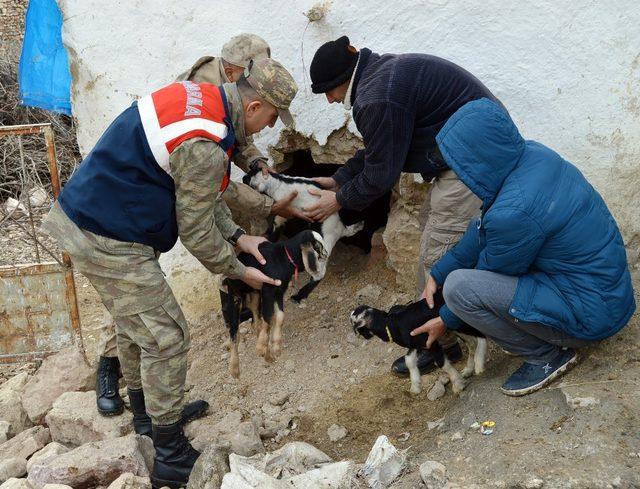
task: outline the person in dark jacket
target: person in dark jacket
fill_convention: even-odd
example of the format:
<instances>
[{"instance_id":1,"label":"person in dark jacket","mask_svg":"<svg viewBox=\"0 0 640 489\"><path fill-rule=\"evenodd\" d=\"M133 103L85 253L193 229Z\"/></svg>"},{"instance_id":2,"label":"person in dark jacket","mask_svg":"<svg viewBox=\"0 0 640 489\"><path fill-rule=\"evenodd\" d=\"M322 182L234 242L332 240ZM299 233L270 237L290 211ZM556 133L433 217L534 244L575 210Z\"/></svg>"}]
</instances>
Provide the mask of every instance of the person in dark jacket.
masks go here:
<instances>
[{"instance_id":1,"label":"person in dark jacket","mask_svg":"<svg viewBox=\"0 0 640 489\"><path fill-rule=\"evenodd\" d=\"M348 37L344 36L335 41L327 42L317 50L310 67L313 93L324 94L329 102L342 102L347 110L353 108L353 118L366 146L331 177L316 179L326 190L318 192L319 202L308 210L312 218L322 220L341 208L361 210L394 187L402 172L420 174L425 181L433 181L425 205L429 211L421 239L416 298L420 297L431 266L461 238L470 219L479 213L481 202L450 168L440 153L435 138L450 117L467 102L482 98L498 100L475 76L450 61L428 54L377 54L366 48L357 51L350 43ZM454 335L450 335L441 341L449 357L455 361L462 353ZM423 349L418 360L420 371L425 374L435 368L431 353ZM398 375L409 376L402 356L393 363L392 370Z\"/></svg>"},{"instance_id":2,"label":"person in dark jacket","mask_svg":"<svg viewBox=\"0 0 640 489\"><path fill-rule=\"evenodd\" d=\"M524 139L504 109L491 100L482 99L468 103L453 115L437 136L437 144L449 166L483 202L482 215L472 221L460 242L432 267L424 292L429 305L433 306L433 294L442 284L446 304L439 309L439 317L414 330L411 334L429 333L428 345L449 329L455 330L463 322L471 324L507 351L523 357L525 362L501 387L505 394L515 396L527 394L539 389L569 369L577 360L576 349L613 335L626 325L635 310L635 300L623 241L615 221L602 198L576 167L542 144Z\"/></svg>"}]
</instances>

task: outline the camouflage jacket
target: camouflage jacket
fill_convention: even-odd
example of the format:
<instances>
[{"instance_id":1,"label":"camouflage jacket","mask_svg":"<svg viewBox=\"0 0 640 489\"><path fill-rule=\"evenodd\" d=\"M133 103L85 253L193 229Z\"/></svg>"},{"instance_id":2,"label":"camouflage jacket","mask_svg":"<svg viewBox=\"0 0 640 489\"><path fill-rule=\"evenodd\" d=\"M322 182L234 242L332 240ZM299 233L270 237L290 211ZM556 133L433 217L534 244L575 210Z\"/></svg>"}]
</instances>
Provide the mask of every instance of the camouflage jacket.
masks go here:
<instances>
[{"instance_id":1,"label":"camouflage jacket","mask_svg":"<svg viewBox=\"0 0 640 489\"><path fill-rule=\"evenodd\" d=\"M228 156L217 143L203 138L193 138L182 143L171 153L170 166L176 189L176 212L179 235L185 247L210 271L237 278L244 274L245 267L237 260L233 246L226 240L234 234L238 227L234 222L228 207L219 192L220 185L227 169ZM237 89L234 84L223 84L229 105L237 143L241 147L247 142L244 133L244 113Z\"/></svg>"},{"instance_id":2,"label":"camouflage jacket","mask_svg":"<svg viewBox=\"0 0 640 489\"><path fill-rule=\"evenodd\" d=\"M178 76L177 81L189 80L198 83L210 83L219 86L230 82L225 73L222 58L218 57L205 56L199 59L190 69ZM255 146L250 136L246 138L246 143L244 147L240 148L233 162L246 172L250 164L258 160L262 160L266 161L267 159Z\"/></svg>"}]
</instances>

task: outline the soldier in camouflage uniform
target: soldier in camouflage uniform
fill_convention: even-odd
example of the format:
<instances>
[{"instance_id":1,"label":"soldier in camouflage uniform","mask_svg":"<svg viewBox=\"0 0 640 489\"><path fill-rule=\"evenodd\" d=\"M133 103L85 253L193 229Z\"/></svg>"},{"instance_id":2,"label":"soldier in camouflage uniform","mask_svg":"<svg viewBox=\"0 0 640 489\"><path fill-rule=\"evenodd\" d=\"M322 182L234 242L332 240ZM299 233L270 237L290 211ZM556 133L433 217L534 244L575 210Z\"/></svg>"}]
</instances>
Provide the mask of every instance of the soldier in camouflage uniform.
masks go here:
<instances>
[{"instance_id":1,"label":"soldier in camouflage uniform","mask_svg":"<svg viewBox=\"0 0 640 489\"><path fill-rule=\"evenodd\" d=\"M269 58L272 52L266 41L255 34L244 33L233 37L224 45L220 57L205 56L199 59L190 69L178 76L177 81L188 80L198 83L210 83L217 85L237 81L251 60L259 60ZM295 193L284 199L275 202L269 197L240 182L232 182L224 195L224 199L231 211L235 222L257 235L262 235L267 230L268 216L277 215L288 218L293 217L308 219L307 214L290 205L296 195ZM268 158L261 153L253 143L252 138L248 135L247 144L241 154L236 156L234 163L245 172L254 167L270 168L267 163Z\"/></svg>"},{"instance_id":2,"label":"soldier in camouflage uniform","mask_svg":"<svg viewBox=\"0 0 640 489\"><path fill-rule=\"evenodd\" d=\"M220 57L205 56L201 58L187 71L178 76L177 81L189 80L198 83L210 83L218 86L239 80L251 60L258 60L270 58L270 47L260 36L246 33L234 36L223 46ZM296 194L276 202L269 197L240 182L230 182L229 186L222 196L231 211L234 221L252 234L261 235L266 231L268 216L273 215L306 218L305 214L290 205ZM99 357L96 386L96 399L98 412L106 416L121 414L124 405L118 390L118 380L119 364L117 354L115 324L112 322L104 324L99 333ZM254 145L251 136L246 136L246 146L235 156L234 163L246 172L250 168L257 166L268 168L267 159Z\"/></svg>"},{"instance_id":3,"label":"soldier in camouflage uniform","mask_svg":"<svg viewBox=\"0 0 640 489\"><path fill-rule=\"evenodd\" d=\"M254 288L260 288L263 283L279 285L277 281L238 261L233 246L265 262L257 247L265 238L248 235L233 222L228 208L221 196L229 177L228 166L234 140L241 149L247 144L247 136L274 125L279 115L286 125L293 123L288 108L297 91L295 81L283 66L270 58L251 63L238 83L226 83L219 88L187 82L172 85L136 102L114 121L69 181L42 226L71 256L75 267L90 280L116 322L118 352L129 394L137 433L146 434L151 429L156 452L152 480L154 486L178 487L185 484L198 454L183 435L182 426L186 419L208 407L202 400L182 408L190 338L187 323L158 263L159 251L167 251L179 236L186 248L210 271L241 279ZM166 162L159 157L164 149L156 144L145 122L148 118L147 108L162 96L164 104L151 105L157 126L164 116L159 107L176 105L179 120L174 126L195 121L186 115L200 110L204 113L214 94L221 98L208 113L214 120L203 120L202 128L227 128L219 137L184 134L167 142L182 141L168 153ZM157 228L145 221L165 214L169 217ZM170 100L177 93L182 102ZM224 114L225 125L216 122Z\"/></svg>"}]
</instances>

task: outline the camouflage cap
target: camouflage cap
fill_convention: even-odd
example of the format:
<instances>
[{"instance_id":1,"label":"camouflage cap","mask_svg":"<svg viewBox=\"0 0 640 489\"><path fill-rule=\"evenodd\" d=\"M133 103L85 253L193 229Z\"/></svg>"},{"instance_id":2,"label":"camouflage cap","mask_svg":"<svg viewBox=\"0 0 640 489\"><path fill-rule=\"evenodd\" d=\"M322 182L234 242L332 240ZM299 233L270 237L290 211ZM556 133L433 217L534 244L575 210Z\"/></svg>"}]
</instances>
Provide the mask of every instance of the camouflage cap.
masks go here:
<instances>
[{"instance_id":1,"label":"camouflage cap","mask_svg":"<svg viewBox=\"0 0 640 489\"><path fill-rule=\"evenodd\" d=\"M270 58L270 48L266 41L257 35L248 33L244 33L233 37L223 46L221 53L222 59L234 65L246 68L252 59L256 60Z\"/></svg>"},{"instance_id":2,"label":"camouflage cap","mask_svg":"<svg viewBox=\"0 0 640 489\"><path fill-rule=\"evenodd\" d=\"M252 63L245 69L244 75L247 81L256 91L259 95L272 105L277 108L279 115L285 125L290 126L293 124L293 119L289 111L289 107L297 92L298 88L296 83L290 73L286 70L282 64L270 58L250 62Z\"/></svg>"}]
</instances>

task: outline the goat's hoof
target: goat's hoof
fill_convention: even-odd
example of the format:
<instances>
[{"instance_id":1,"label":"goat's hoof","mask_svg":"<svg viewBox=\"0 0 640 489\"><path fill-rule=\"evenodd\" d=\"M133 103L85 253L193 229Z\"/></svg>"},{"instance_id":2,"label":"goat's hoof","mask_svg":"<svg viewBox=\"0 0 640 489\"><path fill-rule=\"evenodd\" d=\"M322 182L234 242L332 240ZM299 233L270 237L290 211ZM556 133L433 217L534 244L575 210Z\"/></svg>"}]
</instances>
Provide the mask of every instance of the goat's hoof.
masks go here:
<instances>
[{"instance_id":1,"label":"goat's hoof","mask_svg":"<svg viewBox=\"0 0 640 489\"><path fill-rule=\"evenodd\" d=\"M232 342L230 340L226 340L223 344L223 348L227 351L229 351L231 348Z\"/></svg>"},{"instance_id":2,"label":"goat's hoof","mask_svg":"<svg viewBox=\"0 0 640 489\"><path fill-rule=\"evenodd\" d=\"M273 357L278 357L281 355L282 349L281 351L281 347L279 344L275 344L271 346L271 353Z\"/></svg>"},{"instance_id":3,"label":"goat's hoof","mask_svg":"<svg viewBox=\"0 0 640 489\"><path fill-rule=\"evenodd\" d=\"M302 299L296 295L290 297L290 300L295 303L298 304L300 303Z\"/></svg>"},{"instance_id":4,"label":"goat's hoof","mask_svg":"<svg viewBox=\"0 0 640 489\"><path fill-rule=\"evenodd\" d=\"M476 375L480 375L480 374L484 373L485 369L485 367L483 366L479 367L476 367L475 369L475 373Z\"/></svg>"},{"instance_id":5,"label":"goat's hoof","mask_svg":"<svg viewBox=\"0 0 640 489\"><path fill-rule=\"evenodd\" d=\"M275 359L271 351L267 351L266 355L264 356L264 360L269 363L273 363Z\"/></svg>"},{"instance_id":6,"label":"goat's hoof","mask_svg":"<svg viewBox=\"0 0 640 489\"><path fill-rule=\"evenodd\" d=\"M467 378L471 377L474 373L474 369L472 368L466 368L462 370L461 375L463 378Z\"/></svg>"},{"instance_id":7,"label":"goat's hoof","mask_svg":"<svg viewBox=\"0 0 640 489\"><path fill-rule=\"evenodd\" d=\"M258 354L262 357L266 357L267 353L268 355L268 350L267 346L262 344L258 344L257 346L256 344L256 350Z\"/></svg>"},{"instance_id":8,"label":"goat's hoof","mask_svg":"<svg viewBox=\"0 0 640 489\"><path fill-rule=\"evenodd\" d=\"M458 381L460 382L456 382L452 383L452 389L454 393L458 394L460 393L466 388L467 384L466 382Z\"/></svg>"},{"instance_id":9,"label":"goat's hoof","mask_svg":"<svg viewBox=\"0 0 640 489\"><path fill-rule=\"evenodd\" d=\"M230 372L231 376L235 379L238 379L240 376L240 371L239 366L233 366L230 368Z\"/></svg>"},{"instance_id":10,"label":"goat's hoof","mask_svg":"<svg viewBox=\"0 0 640 489\"><path fill-rule=\"evenodd\" d=\"M410 389L410 393L413 395L417 395L421 393L422 389L420 387L416 387L412 386Z\"/></svg>"}]
</instances>

